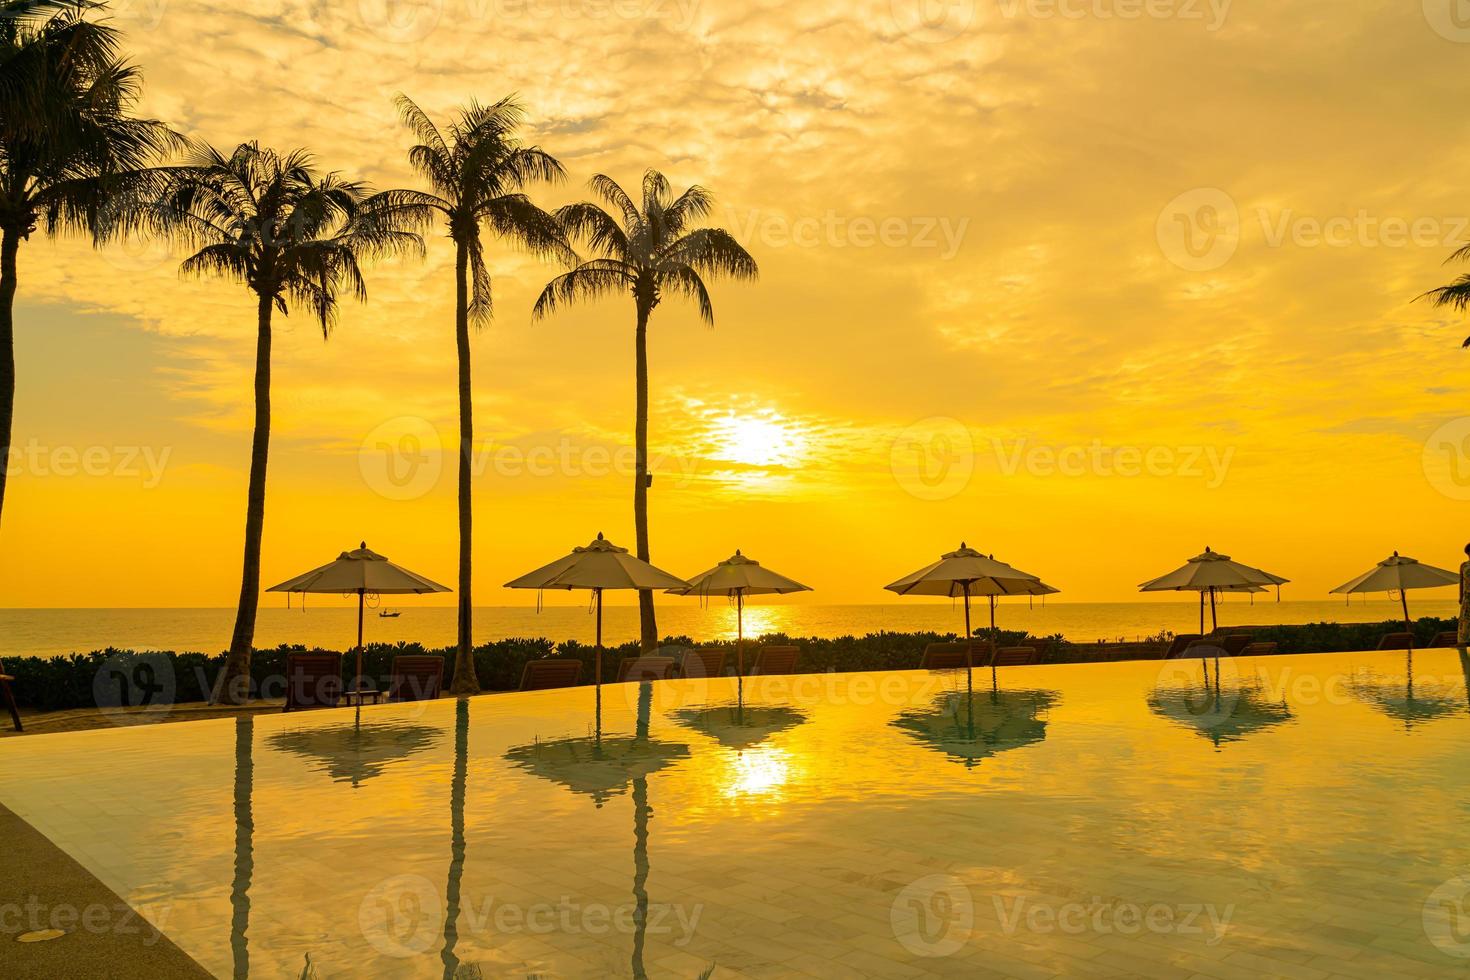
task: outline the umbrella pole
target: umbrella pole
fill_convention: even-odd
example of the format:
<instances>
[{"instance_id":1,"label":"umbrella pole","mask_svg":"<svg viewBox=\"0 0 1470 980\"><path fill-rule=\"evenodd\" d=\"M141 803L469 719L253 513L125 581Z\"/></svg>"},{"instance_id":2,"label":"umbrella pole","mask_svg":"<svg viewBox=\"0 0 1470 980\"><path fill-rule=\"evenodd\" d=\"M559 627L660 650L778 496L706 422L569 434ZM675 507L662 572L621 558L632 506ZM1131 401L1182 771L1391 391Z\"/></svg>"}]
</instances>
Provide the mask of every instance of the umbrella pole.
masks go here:
<instances>
[{"instance_id":1,"label":"umbrella pole","mask_svg":"<svg viewBox=\"0 0 1470 980\"><path fill-rule=\"evenodd\" d=\"M743 649L743 592L740 588L736 591L737 609L737 662L738 666L737 683L737 702L741 703L743 694L743 676L744 672Z\"/></svg>"},{"instance_id":2,"label":"umbrella pole","mask_svg":"<svg viewBox=\"0 0 1470 980\"><path fill-rule=\"evenodd\" d=\"M1409 635L1409 649L1413 650L1413 628L1410 619L1407 606L1406 591L1401 588L1400 593L1406 631Z\"/></svg>"},{"instance_id":3,"label":"umbrella pole","mask_svg":"<svg viewBox=\"0 0 1470 980\"><path fill-rule=\"evenodd\" d=\"M998 689L998 680L996 666L999 651L998 642L998 633L995 616L996 604L996 597L992 595L989 599L992 649L991 653L992 683L993 691Z\"/></svg>"},{"instance_id":4,"label":"umbrella pole","mask_svg":"<svg viewBox=\"0 0 1470 980\"><path fill-rule=\"evenodd\" d=\"M1216 604L1216 597L1215 588L1211 587L1209 591L1211 619L1212 630L1218 633L1218 622Z\"/></svg>"},{"instance_id":5,"label":"umbrella pole","mask_svg":"<svg viewBox=\"0 0 1470 980\"><path fill-rule=\"evenodd\" d=\"M1205 611L1205 594L1202 590L1199 594L1199 631L1202 636L1204 633Z\"/></svg>"},{"instance_id":6,"label":"umbrella pole","mask_svg":"<svg viewBox=\"0 0 1470 980\"><path fill-rule=\"evenodd\" d=\"M356 676L354 680L354 689L360 689L363 669L363 641L364 619L365 589L359 589L358 634L356 665Z\"/></svg>"},{"instance_id":7,"label":"umbrella pole","mask_svg":"<svg viewBox=\"0 0 1470 980\"><path fill-rule=\"evenodd\" d=\"M970 607L969 582L963 582L965 625L965 635L967 678L967 690L972 696L973 690L972 674L973 646Z\"/></svg>"},{"instance_id":8,"label":"umbrella pole","mask_svg":"<svg viewBox=\"0 0 1470 980\"><path fill-rule=\"evenodd\" d=\"M596 729L600 741L601 716L601 699L600 688L602 668L602 588L594 589L596 601L596 639L594 680L595 684L596 716Z\"/></svg>"}]
</instances>

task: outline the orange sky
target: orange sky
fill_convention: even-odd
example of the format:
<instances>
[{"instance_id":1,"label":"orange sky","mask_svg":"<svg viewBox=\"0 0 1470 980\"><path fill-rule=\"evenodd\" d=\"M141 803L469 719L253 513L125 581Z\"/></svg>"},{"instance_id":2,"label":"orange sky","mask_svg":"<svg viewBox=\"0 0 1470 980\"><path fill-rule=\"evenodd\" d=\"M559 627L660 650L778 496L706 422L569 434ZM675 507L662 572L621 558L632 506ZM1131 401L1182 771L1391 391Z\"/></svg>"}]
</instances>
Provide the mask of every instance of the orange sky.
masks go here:
<instances>
[{"instance_id":1,"label":"orange sky","mask_svg":"<svg viewBox=\"0 0 1470 980\"><path fill-rule=\"evenodd\" d=\"M1460 519L1470 495L1470 426L1463 319L1410 301L1451 274L1439 265L1470 233L1461 103L1470 36L1436 4L1164 2L1142 7L1127 0L823 3L706 4L695 0L423 0L233 4L131 0L117 9L147 83L143 110L222 147L247 139L314 149L324 164L385 187L412 183L390 99L403 90L439 117L460 101L519 93L530 111L529 136L565 162L569 184L535 192L547 207L580 198L597 171L632 185L649 165L715 192L718 219L758 258L759 283L714 285L715 330L673 300L656 310L651 332L654 562L689 575L740 548L817 588L809 602L885 601L881 586L967 540L1087 601L1119 599L1208 545L1294 579L1288 598L1316 598L1395 549L1452 568L1470 531ZM0 593L6 606L231 605L239 586L255 303L239 285L180 281L168 249L140 244L105 251L35 240L22 249L13 473L0 534ZM278 321L264 578L274 583L360 541L432 577L454 582L454 472L435 442L455 438L451 252L435 237L427 261L371 268L368 306L349 305L327 343L306 318ZM499 584L598 533L631 546L632 301L611 299L531 324L529 306L555 268L491 242L497 320L473 340L481 471L475 483L477 603L533 603Z\"/></svg>"}]
</instances>

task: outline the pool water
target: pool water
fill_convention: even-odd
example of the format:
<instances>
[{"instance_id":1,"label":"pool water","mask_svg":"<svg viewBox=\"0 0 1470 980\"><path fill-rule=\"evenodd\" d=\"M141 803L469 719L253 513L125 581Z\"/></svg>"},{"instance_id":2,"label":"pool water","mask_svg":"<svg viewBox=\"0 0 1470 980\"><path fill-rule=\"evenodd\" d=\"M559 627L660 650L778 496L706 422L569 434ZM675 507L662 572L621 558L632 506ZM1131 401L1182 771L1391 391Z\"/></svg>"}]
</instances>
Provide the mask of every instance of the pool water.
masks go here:
<instances>
[{"instance_id":1,"label":"pool water","mask_svg":"<svg viewBox=\"0 0 1470 980\"><path fill-rule=\"evenodd\" d=\"M0 742L0 799L114 889L206 968L220 976L421 977L781 976L968 977L1435 977L1470 971L1470 667L1452 650L1017 668L973 674L912 672L683 681L604 687L599 725L591 688L36 737Z\"/></svg>"}]
</instances>

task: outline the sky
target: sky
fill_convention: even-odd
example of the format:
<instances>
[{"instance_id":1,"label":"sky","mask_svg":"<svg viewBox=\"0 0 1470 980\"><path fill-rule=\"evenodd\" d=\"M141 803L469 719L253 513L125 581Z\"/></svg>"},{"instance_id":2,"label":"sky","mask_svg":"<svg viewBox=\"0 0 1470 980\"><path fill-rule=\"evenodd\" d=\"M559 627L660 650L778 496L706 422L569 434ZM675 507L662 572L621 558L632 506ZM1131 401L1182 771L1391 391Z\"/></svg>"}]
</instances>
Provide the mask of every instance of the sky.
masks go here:
<instances>
[{"instance_id":1,"label":"sky","mask_svg":"<svg viewBox=\"0 0 1470 980\"><path fill-rule=\"evenodd\" d=\"M562 160L569 180L531 190L547 208L585 198L597 172L634 187L649 166L716 195L714 215L758 260L758 283L713 282L714 329L674 298L656 309L650 331L653 561L688 576L739 549L816 589L798 602L883 602L882 586L966 542L1056 584L1071 601L1118 601L1208 546L1292 579L1286 598L1315 599L1395 551L1454 568L1470 531L1470 412L1466 317L1413 300L1460 272L1442 265L1470 236L1463 88L1470 31L1449 0L1273 3L1211 0L880 0L850 4L684 0L273 0L124 0L113 11L146 82L140 111L226 150L244 139L313 150L322 166L385 187L416 186L391 99L404 91L442 121L458 104L516 94L527 108L526 138ZM255 302L237 283L181 280L169 246L135 241L104 249L36 237L21 249L14 446L0 541L0 601L11 607L231 606L238 594L250 432ZM284 580L362 541L406 566L455 584L455 423L452 252L436 229L425 257L372 265L366 305L348 303L328 340L306 315L277 319L263 580ZM496 319L474 337L476 604L532 604L500 584L596 536L632 547L633 302L615 296L532 323L531 303L559 267L490 239Z\"/></svg>"}]
</instances>

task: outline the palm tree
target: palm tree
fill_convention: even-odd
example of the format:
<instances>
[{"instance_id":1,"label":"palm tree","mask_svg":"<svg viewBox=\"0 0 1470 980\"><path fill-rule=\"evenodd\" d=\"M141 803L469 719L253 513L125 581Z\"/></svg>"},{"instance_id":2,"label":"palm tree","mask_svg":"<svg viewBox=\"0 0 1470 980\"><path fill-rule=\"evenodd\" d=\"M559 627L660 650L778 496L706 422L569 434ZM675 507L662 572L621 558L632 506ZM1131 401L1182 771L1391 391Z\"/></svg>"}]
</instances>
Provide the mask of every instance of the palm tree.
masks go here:
<instances>
[{"instance_id":1,"label":"palm tree","mask_svg":"<svg viewBox=\"0 0 1470 980\"><path fill-rule=\"evenodd\" d=\"M573 240L584 238L597 257L583 262L547 285L535 304L532 317L539 320L561 305L627 290L635 301L635 385L636 389L634 514L638 558L649 561L647 490L651 480L648 469L648 370L646 335L650 314L667 292L696 301L702 321L713 327L715 313L703 279L722 275L741 280L754 280L759 272L755 261L727 230L692 226L710 213L714 200L705 189L695 184L674 200L668 180L652 168L644 174L642 209L613 179L600 174L591 179L590 188L619 214L616 218L594 202L577 203L558 209L557 216ZM659 643L651 591L639 591L642 648L651 649Z\"/></svg>"},{"instance_id":2,"label":"palm tree","mask_svg":"<svg viewBox=\"0 0 1470 980\"><path fill-rule=\"evenodd\" d=\"M404 190L389 192L402 207L416 210L424 221L442 218L455 249L455 331L458 368L459 446L458 481L459 546L458 645L450 692L461 695L479 692L473 659L471 574L473 421L470 363L470 325L484 326L492 316L492 281L486 265L481 233L483 227L536 253L570 257L564 234L554 217L533 204L523 189L535 181L557 182L566 176L559 162L536 146L524 146L515 134L524 118L524 108L510 96L486 107L474 102L459 110L446 131L441 131L424 111L405 95L395 99L402 121L420 142L409 150L410 165L429 184L430 191Z\"/></svg>"},{"instance_id":3,"label":"palm tree","mask_svg":"<svg viewBox=\"0 0 1470 980\"><path fill-rule=\"evenodd\" d=\"M13 306L17 290L18 247L39 227L48 235L85 232L98 244L125 225L128 201L147 183L148 163L179 144L179 137L159 122L130 117L140 90L140 74L117 56L120 34L113 28L86 20L84 14L100 5L79 0L0 0L0 511L4 502L7 459L11 443L15 385Z\"/></svg>"},{"instance_id":4,"label":"palm tree","mask_svg":"<svg viewBox=\"0 0 1470 980\"><path fill-rule=\"evenodd\" d=\"M412 229L414 219L383 195L369 196L365 184L318 172L309 153L299 149L283 155L250 141L239 145L227 158L208 145L195 148L181 166L170 170L164 195L151 211L150 226L195 252L180 265L185 276L218 276L244 284L257 298L257 336L254 390L255 414L249 479L242 581L229 655L214 689L213 701L240 704L248 700L250 663L258 602L270 419L270 379L273 311L288 314L292 306L303 307L316 319L326 339L335 323L339 291L348 288L359 301L367 299L359 259L405 251L422 252L422 241Z\"/></svg>"},{"instance_id":5,"label":"palm tree","mask_svg":"<svg viewBox=\"0 0 1470 980\"><path fill-rule=\"evenodd\" d=\"M1452 283L1429 291L1418 298L1428 298L1435 307L1449 307L1463 314L1470 306L1470 274L1462 274ZM1470 260L1470 245L1465 245L1454 252L1445 264ZM1470 338L1467 338L1461 347L1470 348Z\"/></svg>"}]
</instances>

